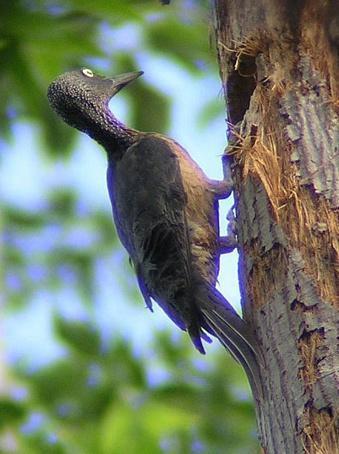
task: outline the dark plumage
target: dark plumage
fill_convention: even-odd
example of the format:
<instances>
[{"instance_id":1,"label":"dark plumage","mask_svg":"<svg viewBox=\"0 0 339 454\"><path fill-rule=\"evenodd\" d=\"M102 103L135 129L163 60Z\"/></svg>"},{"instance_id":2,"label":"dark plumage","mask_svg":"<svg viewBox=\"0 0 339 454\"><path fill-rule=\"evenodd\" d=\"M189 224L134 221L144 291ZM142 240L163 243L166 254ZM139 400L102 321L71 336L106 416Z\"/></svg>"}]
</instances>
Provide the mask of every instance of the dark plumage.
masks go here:
<instances>
[{"instance_id":1,"label":"dark plumage","mask_svg":"<svg viewBox=\"0 0 339 454\"><path fill-rule=\"evenodd\" d=\"M219 266L219 257L224 241L219 236L217 199L229 196L232 186L226 182L216 182L208 179L183 148L173 140L159 134L140 132L129 128L117 120L108 107L108 102L120 89L140 76L142 72L125 74L109 79L95 75L87 69L65 73L59 77L49 86L48 97L53 108L68 124L88 134L105 148L108 156L107 184L118 234L132 261L137 275L140 289L147 306L152 310L152 299L157 302L178 327L187 331L197 349L204 354L201 338L209 340L208 333L218 337L221 342L244 367L252 385L259 387L258 354L254 340L244 322L215 287Z\"/></svg>"}]
</instances>

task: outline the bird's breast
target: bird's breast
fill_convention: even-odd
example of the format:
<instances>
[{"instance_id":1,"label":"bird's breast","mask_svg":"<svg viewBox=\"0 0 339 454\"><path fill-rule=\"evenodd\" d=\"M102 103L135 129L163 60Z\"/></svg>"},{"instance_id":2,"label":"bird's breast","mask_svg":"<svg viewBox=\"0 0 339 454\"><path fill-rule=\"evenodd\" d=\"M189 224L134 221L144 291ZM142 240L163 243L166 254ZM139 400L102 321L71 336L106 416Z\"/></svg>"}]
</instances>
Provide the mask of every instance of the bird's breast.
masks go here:
<instances>
[{"instance_id":1,"label":"bird's breast","mask_svg":"<svg viewBox=\"0 0 339 454\"><path fill-rule=\"evenodd\" d=\"M175 153L179 161L180 169L184 188L187 198L187 202L185 212L190 236L191 248L194 264L197 268L201 276L211 284L215 286L219 269L218 236L219 238L219 224L217 203L213 194L210 181L199 166L195 163L186 151L178 144L174 141L167 139L170 142L171 148Z\"/></svg>"}]
</instances>

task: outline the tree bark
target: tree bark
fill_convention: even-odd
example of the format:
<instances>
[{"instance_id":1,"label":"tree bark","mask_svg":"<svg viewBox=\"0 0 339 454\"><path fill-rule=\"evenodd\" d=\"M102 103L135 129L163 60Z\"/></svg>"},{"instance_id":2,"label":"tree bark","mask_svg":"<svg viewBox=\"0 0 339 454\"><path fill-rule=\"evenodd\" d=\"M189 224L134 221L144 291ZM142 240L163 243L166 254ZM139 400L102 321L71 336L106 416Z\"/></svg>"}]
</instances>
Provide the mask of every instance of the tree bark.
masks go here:
<instances>
[{"instance_id":1,"label":"tree bark","mask_svg":"<svg viewBox=\"0 0 339 454\"><path fill-rule=\"evenodd\" d=\"M261 371L264 397L255 396L261 445L265 453L310 453L331 454L339 452L338 432L338 309L339 167L339 15L336 1L305 0L301 1L261 0L214 0L216 38L221 75L227 104L230 142L227 152L234 178L239 247L239 276L244 316L253 329L263 352L265 364Z\"/></svg>"}]
</instances>

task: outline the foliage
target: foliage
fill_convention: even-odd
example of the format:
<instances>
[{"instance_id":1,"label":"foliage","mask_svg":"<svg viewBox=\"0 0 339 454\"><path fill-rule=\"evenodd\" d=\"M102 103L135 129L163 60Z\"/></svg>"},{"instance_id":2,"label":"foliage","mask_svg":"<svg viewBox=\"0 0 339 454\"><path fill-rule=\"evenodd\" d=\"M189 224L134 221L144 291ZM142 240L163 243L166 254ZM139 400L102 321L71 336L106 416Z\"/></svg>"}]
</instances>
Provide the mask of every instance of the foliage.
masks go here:
<instances>
[{"instance_id":1,"label":"foliage","mask_svg":"<svg viewBox=\"0 0 339 454\"><path fill-rule=\"evenodd\" d=\"M29 384L30 396L27 406L31 409L27 420L39 414L40 418L30 431L26 429L20 439L21 446L26 446L27 440L40 452L120 453L159 452L223 452L226 444L230 452L254 452L256 442L247 436L253 425L253 409L245 394L243 399L235 399L232 393L232 381L240 384L244 378L239 369L231 367L231 359L218 354L208 366L201 369L193 363L190 345L174 344L167 334L160 334L148 357L137 358L124 339L116 339L98 354L95 348L84 348L83 334L88 333L95 346L99 334L85 324L57 320L56 326L58 334L67 346L66 358L30 375L23 369L19 376ZM167 372L167 378L155 383L152 374L157 374L153 364ZM229 373L225 377L225 368Z\"/></svg>"},{"instance_id":2,"label":"foliage","mask_svg":"<svg viewBox=\"0 0 339 454\"><path fill-rule=\"evenodd\" d=\"M23 207L20 201L2 203L1 226L4 243L2 276L6 299L5 314L21 313L37 299L38 293L52 300L59 290L72 288L75 292L74 300L80 300L86 317L67 318L56 310L53 319L55 337L64 350L59 358L40 368L26 362L14 362L11 372L10 393L0 399L0 450L5 452L7 438L12 439L18 453L132 453L223 452L236 453L255 452L253 412L241 371L223 351L210 354L206 361L199 360L186 339L172 339L168 333L154 333L147 354L135 352L127 336L111 335L107 339L92 314L92 306L96 298L98 269L102 274L102 262L110 259L117 245L109 211L96 206L89 214L81 205L81 195L70 185L59 184L57 191L52 185L44 195L43 205ZM170 59L198 78L205 71L218 71L207 37L208 10L206 1L178 1L165 8L155 0L133 1L15 0L0 3L0 51L2 66L0 85L2 100L0 107L0 130L3 140L11 143L16 124L26 121L39 132L41 154L39 158L42 165L66 165L74 152L78 133L57 120L47 103L45 92L48 85L55 76L73 67L89 66L97 71L111 74L138 69L144 54ZM165 94L141 79L124 97L135 128L165 132L169 126L170 102ZM131 300L139 299L131 288L124 264L116 272ZM212 101L200 115L204 124L219 112ZM17 389L27 390L23 395L17 396Z\"/></svg>"}]
</instances>

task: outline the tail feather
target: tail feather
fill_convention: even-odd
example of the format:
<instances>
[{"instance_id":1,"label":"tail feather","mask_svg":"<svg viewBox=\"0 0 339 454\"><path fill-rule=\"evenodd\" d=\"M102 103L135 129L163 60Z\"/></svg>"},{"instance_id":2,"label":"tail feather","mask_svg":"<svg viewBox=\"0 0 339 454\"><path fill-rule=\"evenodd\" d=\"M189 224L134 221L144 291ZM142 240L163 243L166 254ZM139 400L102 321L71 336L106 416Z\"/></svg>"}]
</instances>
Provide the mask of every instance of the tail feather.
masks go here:
<instances>
[{"instance_id":1,"label":"tail feather","mask_svg":"<svg viewBox=\"0 0 339 454\"><path fill-rule=\"evenodd\" d=\"M260 374L259 370L262 363L262 356L253 337L249 331L245 322L238 316L233 308L221 294L214 288L210 288L208 294L208 298L200 301L200 310L203 317L203 321L202 326L210 333L216 336L222 344L230 353L244 368L248 376L251 386L254 386L261 394L261 387Z\"/></svg>"}]
</instances>

